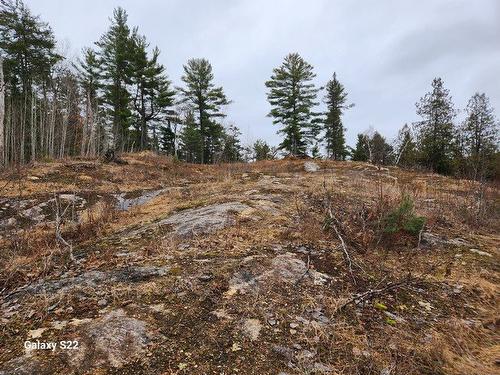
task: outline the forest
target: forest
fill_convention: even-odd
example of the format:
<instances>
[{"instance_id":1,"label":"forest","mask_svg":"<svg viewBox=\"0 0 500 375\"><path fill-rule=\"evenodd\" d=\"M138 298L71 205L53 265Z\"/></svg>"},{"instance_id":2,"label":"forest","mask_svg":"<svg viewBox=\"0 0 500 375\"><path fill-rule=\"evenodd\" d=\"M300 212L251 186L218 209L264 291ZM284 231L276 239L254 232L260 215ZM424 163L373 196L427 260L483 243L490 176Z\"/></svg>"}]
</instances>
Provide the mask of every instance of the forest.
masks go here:
<instances>
[{"instance_id":1,"label":"forest","mask_svg":"<svg viewBox=\"0 0 500 375\"><path fill-rule=\"evenodd\" d=\"M281 65L273 69L268 81L263 84L262 95L267 95L269 114L283 140L279 145L270 145L262 138L250 145L242 145L237 124L223 125L225 110L232 103L213 74L211 62L204 58L192 58L185 63L181 82L173 83L160 60L160 50L149 43L138 27L129 25L126 11L119 7L114 10L107 30L94 45L84 49L76 61L67 58L57 47L58 43L50 26L20 1L1 0L0 16L0 164L6 167L41 160L50 160L73 156L89 158L101 156L110 150L117 153L150 150L192 163L208 164L271 159L286 156L360 161L420 169L479 180L498 176L498 119L486 93L472 93L466 108L460 109L465 115L462 121L457 120L458 111L443 80L438 77L431 82L430 91L417 100L416 109L421 121L403 125L395 139L389 140L372 127L357 136L357 143L351 147L345 144L346 127L342 120L345 111L356 110L354 103L350 103L347 90L334 71L330 80L320 87L314 84L314 67L297 53L288 54Z\"/></svg>"}]
</instances>

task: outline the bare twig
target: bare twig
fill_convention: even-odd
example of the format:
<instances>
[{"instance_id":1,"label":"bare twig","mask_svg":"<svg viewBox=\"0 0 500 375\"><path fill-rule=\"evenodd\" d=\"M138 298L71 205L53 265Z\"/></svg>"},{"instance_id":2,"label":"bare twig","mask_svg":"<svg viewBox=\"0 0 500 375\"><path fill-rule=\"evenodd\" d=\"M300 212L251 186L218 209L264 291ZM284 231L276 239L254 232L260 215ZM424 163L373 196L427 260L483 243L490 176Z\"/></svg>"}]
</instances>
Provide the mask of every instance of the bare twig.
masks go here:
<instances>
[{"instance_id":1,"label":"bare twig","mask_svg":"<svg viewBox=\"0 0 500 375\"><path fill-rule=\"evenodd\" d=\"M403 280L393 283L387 283L384 287L377 289L370 289L360 294L355 295L347 301L337 308L336 313L353 303L358 304L366 300L371 299L376 296L382 295L392 290L398 289L415 283L418 280L409 276Z\"/></svg>"},{"instance_id":2,"label":"bare twig","mask_svg":"<svg viewBox=\"0 0 500 375\"><path fill-rule=\"evenodd\" d=\"M339 224L339 223L335 216L334 216L330 206L329 206L327 210L328 215L331 220L330 224L333 228L335 232L341 243L341 247L343 251L344 258L347 264L351 278L353 279L354 284L356 284L356 280L354 276L353 269L353 262L350 255L345 242L338 228L337 227L336 223Z\"/></svg>"},{"instance_id":3,"label":"bare twig","mask_svg":"<svg viewBox=\"0 0 500 375\"><path fill-rule=\"evenodd\" d=\"M61 214L60 211L59 198L54 192L55 210L55 232L56 240L60 243L67 247L69 252L71 262L75 262L76 261L74 257L73 252L72 244L68 243L62 236L61 231L61 220L70 206L72 205L68 203L68 205Z\"/></svg>"}]
</instances>

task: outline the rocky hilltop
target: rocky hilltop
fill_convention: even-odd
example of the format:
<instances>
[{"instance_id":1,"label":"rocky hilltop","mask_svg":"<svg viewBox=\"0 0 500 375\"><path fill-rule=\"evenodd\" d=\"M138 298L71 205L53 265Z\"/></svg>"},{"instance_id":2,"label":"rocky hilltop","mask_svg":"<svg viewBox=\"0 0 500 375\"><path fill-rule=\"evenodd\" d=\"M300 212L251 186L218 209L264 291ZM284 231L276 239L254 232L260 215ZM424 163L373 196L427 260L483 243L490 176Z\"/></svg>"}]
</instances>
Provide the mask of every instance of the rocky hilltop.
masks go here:
<instances>
[{"instance_id":1,"label":"rocky hilltop","mask_svg":"<svg viewBox=\"0 0 500 375\"><path fill-rule=\"evenodd\" d=\"M291 160L209 166L183 164L148 153L125 155L123 164L103 163L97 160L70 160L42 163L0 174L0 289L1 295L0 374L456 374L493 374L498 372L499 189L495 186L361 163Z\"/></svg>"}]
</instances>

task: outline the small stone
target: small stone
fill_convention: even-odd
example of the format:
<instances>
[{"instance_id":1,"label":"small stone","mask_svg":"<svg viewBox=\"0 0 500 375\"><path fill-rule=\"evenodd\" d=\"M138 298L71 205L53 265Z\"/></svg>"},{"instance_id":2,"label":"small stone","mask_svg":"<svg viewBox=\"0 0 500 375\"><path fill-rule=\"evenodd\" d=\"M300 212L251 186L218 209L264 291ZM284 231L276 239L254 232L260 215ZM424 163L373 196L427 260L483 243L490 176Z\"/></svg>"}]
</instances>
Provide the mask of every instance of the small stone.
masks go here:
<instances>
[{"instance_id":1,"label":"small stone","mask_svg":"<svg viewBox=\"0 0 500 375\"><path fill-rule=\"evenodd\" d=\"M290 328L294 329L298 327L300 325L296 323L290 323Z\"/></svg>"},{"instance_id":2,"label":"small stone","mask_svg":"<svg viewBox=\"0 0 500 375\"><path fill-rule=\"evenodd\" d=\"M293 329L291 329L289 330L290 334L292 334L293 335L297 333L297 330Z\"/></svg>"},{"instance_id":3,"label":"small stone","mask_svg":"<svg viewBox=\"0 0 500 375\"><path fill-rule=\"evenodd\" d=\"M103 307L107 305L108 303L109 302L105 299L101 299L97 302L98 306Z\"/></svg>"},{"instance_id":4,"label":"small stone","mask_svg":"<svg viewBox=\"0 0 500 375\"><path fill-rule=\"evenodd\" d=\"M200 276L199 275L198 279L203 282L207 282L215 278L214 277L212 274L204 274Z\"/></svg>"},{"instance_id":5,"label":"small stone","mask_svg":"<svg viewBox=\"0 0 500 375\"><path fill-rule=\"evenodd\" d=\"M268 319L268 324L272 326L276 325L277 321L274 319Z\"/></svg>"}]
</instances>

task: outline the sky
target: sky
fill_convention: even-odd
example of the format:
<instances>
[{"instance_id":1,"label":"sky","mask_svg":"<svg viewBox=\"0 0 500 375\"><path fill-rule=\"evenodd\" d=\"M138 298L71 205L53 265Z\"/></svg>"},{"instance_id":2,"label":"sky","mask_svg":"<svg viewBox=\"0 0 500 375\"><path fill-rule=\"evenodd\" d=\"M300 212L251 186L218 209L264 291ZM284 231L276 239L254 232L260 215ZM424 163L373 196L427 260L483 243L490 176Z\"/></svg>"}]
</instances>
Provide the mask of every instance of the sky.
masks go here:
<instances>
[{"instance_id":1,"label":"sky","mask_svg":"<svg viewBox=\"0 0 500 375\"><path fill-rule=\"evenodd\" d=\"M267 115L270 109L266 96L265 82L288 53L297 52L314 67L316 84L323 87L335 71L346 88L350 102L356 106L347 111L343 119L348 144L354 145L357 134L373 127L391 140L403 124L418 121L414 105L430 88L433 77L442 78L462 116L468 100L475 92L484 92L489 96L498 118L500 113L500 0L209 0L114 0L24 0L30 9L51 25L56 37L71 56L78 56L83 47L92 46L107 29L114 7L121 6L129 13L129 26L138 26L140 33L146 36L152 47L157 46L162 52L160 58L174 84L180 85L184 65L189 58L205 57L212 63L216 85L222 85L232 103L227 109L226 123L235 123L241 130L243 144L250 144L260 137L275 146L282 140L276 133L278 128Z\"/></svg>"}]
</instances>

